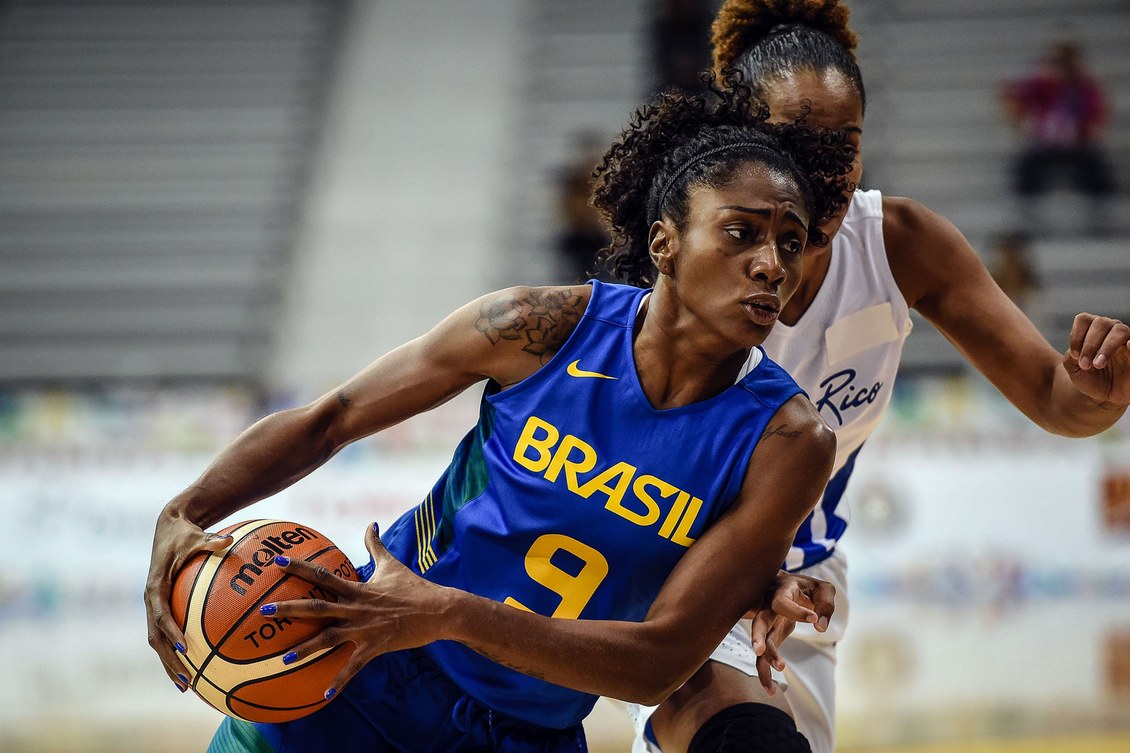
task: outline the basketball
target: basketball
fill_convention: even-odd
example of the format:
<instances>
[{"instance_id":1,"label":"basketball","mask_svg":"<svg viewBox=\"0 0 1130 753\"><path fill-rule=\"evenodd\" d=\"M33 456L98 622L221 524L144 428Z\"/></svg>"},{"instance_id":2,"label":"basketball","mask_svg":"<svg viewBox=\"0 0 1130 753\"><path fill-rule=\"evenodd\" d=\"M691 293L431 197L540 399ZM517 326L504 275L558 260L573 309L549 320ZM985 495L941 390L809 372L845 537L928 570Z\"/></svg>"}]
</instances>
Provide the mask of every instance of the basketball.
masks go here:
<instances>
[{"instance_id":1,"label":"basketball","mask_svg":"<svg viewBox=\"0 0 1130 753\"><path fill-rule=\"evenodd\" d=\"M186 652L178 655L189 671L189 686L206 702L227 715L253 722L283 722L305 716L329 702L322 695L353 651L348 644L302 657L286 666L281 658L293 648L325 627L333 620L299 619L260 615L261 604L308 598L336 601L336 595L322 587L286 573L274 561L278 554L324 566L337 575L356 582L360 579L346 556L326 537L306 525L277 520L253 520L226 527L220 532L234 537L230 546L217 552L203 552L190 559L174 578L171 600L172 615L184 633Z\"/></svg>"}]
</instances>

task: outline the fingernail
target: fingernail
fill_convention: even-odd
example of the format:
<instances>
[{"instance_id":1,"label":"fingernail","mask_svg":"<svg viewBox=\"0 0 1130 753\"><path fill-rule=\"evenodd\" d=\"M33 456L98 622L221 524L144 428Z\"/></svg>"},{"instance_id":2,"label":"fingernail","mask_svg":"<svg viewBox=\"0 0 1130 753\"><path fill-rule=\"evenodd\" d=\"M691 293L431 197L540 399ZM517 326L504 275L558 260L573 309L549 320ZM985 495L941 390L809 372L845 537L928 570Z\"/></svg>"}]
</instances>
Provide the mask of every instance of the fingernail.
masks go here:
<instances>
[{"instance_id":1,"label":"fingernail","mask_svg":"<svg viewBox=\"0 0 1130 753\"><path fill-rule=\"evenodd\" d=\"M290 563L290 558L282 555L275 556L275 564L282 567L287 567Z\"/></svg>"},{"instance_id":2,"label":"fingernail","mask_svg":"<svg viewBox=\"0 0 1130 753\"><path fill-rule=\"evenodd\" d=\"M277 614L277 604L265 604L260 607L260 614L264 616L269 616Z\"/></svg>"},{"instance_id":3,"label":"fingernail","mask_svg":"<svg viewBox=\"0 0 1130 753\"><path fill-rule=\"evenodd\" d=\"M288 665L294 662L298 659L298 654L292 651L285 654L282 658L284 665Z\"/></svg>"},{"instance_id":4,"label":"fingernail","mask_svg":"<svg viewBox=\"0 0 1130 753\"><path fill-rule=\"evenodd\" d=\"M1100 354L1095 358L1093 363L1096 368L1101 368L1105 366L1107 359L1105 354Z\"/></svg>"},{"instance_id":5,"label":"fingernail","mask_svg":"<svg viewBox=\"0 0 1130 753\"><path fill-rule=\"evenodd\" d=\"M821 617L817 623L817 627L821 632L827 629L829 625L829 619L826 617Z\"/></svg>"},{"instance_id":6,"label":"fingernail","mask_svg":"<svg viewBox=\"0 0 1130 753\"><path fill-rule=\"evenodd\" d=\"M1078 360L1080 368L1084 370L1088 370L1091 366L1091 361L1087 358L1083 357Z\"/></svg>"},{"instance_id":7,"label":"fingernail","mask_svg":"<svg viewBox=\"0 0 1130 753\"><path fill-rule=\"evenodd\" d=\"M375 522L374 521L373 527L375 534L379 537L380 534L380 530L379 523Z\"/></svg>"},{"instance_id":8,"label":"fingernail","mask_svg":"<svg viewBox=\"0 0 1130 753\"><path fill-rule=\"evenodd\" d=\"M182 654L186 654L186 649L184 645L177 641L174 645L175 650Z\"/></svg>"},{"instance_id":9,"label":"fingernail","mask_svg":"<svg viewBox=\"0 0 1130 753\"><path fill-rule=\"evenodd\" d=\"M187 686L189 683L189 681L187 677L183 675L178 673L176 676L183 684Z\"/></svg>"},{"instance_id":10,"label":"fingernail","mask_svg":"<svg viewBox=\"0 0 1130 753\"><path fill-rule=\"evenodd\" d=\"M174 686L179 692L183 694L187 690L187 686L182 687L182 686L174 682Z\"/></svg>"},{"instance_id":11,"label":"fingernail","mask_svg":"<svg viewBox=\"0 0 1130 753\"><path fill-rule=\"evenodd\" d=\"M326 700L332 699L336 695L336 691L333 687L325 691L324 696Z\"/></svg>"}]
</instances>

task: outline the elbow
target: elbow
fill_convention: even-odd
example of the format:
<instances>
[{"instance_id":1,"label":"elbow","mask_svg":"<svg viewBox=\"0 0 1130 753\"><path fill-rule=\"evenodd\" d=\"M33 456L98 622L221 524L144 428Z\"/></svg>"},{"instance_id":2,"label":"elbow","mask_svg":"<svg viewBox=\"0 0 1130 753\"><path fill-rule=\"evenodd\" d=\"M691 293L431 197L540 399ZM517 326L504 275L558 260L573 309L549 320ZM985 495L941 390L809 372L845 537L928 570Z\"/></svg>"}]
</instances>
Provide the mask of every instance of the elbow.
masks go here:
<instances>
[{"instance_id":1,"label":"elbow","mask_svg":"<svg viewBox=\"0 0 1130 753\"><path fill-rule=\"evenodd\" d=\"M1101 429L1096 431L1093 427L1085 426L1077 426L1048 422L1038 425L1048 433L1057 436L1070 439L1082 439L1091 437L1101 432Z\"/></svg>"},{"instance_id":2,"label":"elbow","mask_svg":"<svg viewBox=\"0 0 1130 753\"><path fill-rule=\"evenodd\" d=\"M685 683L701 663L693 664L683 661L671 651L664 651L661 655L633 663L633 668L646 668L644 671L631 678L618 696L619 700L647 706L658 706ZM627 673L621 676L627 679L632 676Z\"/></svg>"},{"instance_id":3,"label":"elbow","mask_svg":"<svg viewBox=\"0 0 1130 753\"><path fill-rule=\"evenodd\" d=\"M306 405L287 409L272 415L268 420L273 420L296 440L300 446L306 448L315 461L324 462L334 455L345 443L340 438L340 412L332 402L322 399Z\"/></svg>"},{"instance_id":4,"label":"elbow","mask_svg":"<svg viewBox=\"0 0 1130 753\"><path fill-rule=\"evenodd\" d=\"M632 696L634 697L619 699L625 702L644 706L653 707L658 706L675 690L673 689L669 692L664 694L654 693L641 693Z\"/></svg>"},{"instance_id":5,"label":"elbow","mask_svg":"<svg viewBox=\"0 0 1130 753\"><path fill-rule=\"evenodd\" d=\"M658 706L663 702L672 694L681 687L686 679L682 679L674 683L652 683L650 687L641 690L636 700L631 700L630 702L645 706Z\"/></svg>"},{"instance_id":6,"label":"elbow","mask_svg":"<svg viewBox=\"0 0 1130 753\"><path fill-rule=\"evenodd\" d=\"M618 695L618 700L628 703L638 704L644 706L658 706L682 685L684 680L672 683L662 681L658 679L647 679L633 684Z\"/></svg>"},{"instance_id":7,"label":"elbow","mask_svg":"<svg viewBox=\"0 0 1130 753\"><path fill-rule=\"evenodd\" d=\"M357 439L348 424L347 409L338 403L337 397L331 400L312 404L306 408L312 412L309 426L311 430L310 440L318 447L324 460L328 460L344 447Z\"/></svg>"},{"instance_id":8,"label":"elbow","mask_svg":"<svg viewBox=\"0 0 1130 753\"><path fill-rule=\"evenodd\" d=\"M1113 424L1093 425L1068 425L1050 424L1042 427L1050 434L1070 439L1084 439L1096 436L1109 428Z\"/></svg>"}]
</instances>

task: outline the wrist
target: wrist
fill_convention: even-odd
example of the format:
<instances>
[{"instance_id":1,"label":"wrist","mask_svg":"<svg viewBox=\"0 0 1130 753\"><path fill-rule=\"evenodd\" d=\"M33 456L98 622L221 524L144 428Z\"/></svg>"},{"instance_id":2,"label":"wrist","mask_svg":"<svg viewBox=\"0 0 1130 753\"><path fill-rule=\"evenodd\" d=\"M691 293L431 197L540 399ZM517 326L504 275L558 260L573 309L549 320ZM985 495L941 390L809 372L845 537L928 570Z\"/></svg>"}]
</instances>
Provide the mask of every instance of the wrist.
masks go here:
<instances>
[{"instance_id":1,"label":"wrist","mask_svg":"<svg viewBox=\"0 0 1130 753\"><path fill-rule=\"evenodd\" d=\"M209 495L203 487L193 485L183 491L171 500L166 506L164 512L169 518L185 521L204 530L216 524L238 508L227 510L216 510L217 505L214 495Z\"/></svg>"},{"instance_id":2,"label":"wrist","mask_svg":"<svg viewBox=\"0 0 1130 753\"><path fill-rule=\"evenodd\" d=\"M198 519L198 517L192 514L188 504L178 498L171 501L164 507L159 518L170 524L176 524L187 523L203 530L206 528L206 524Z\"/></svg>"},{"instance_id":3,"label":"wrist","mask_svg":"<svg viewBox=\"0 0 1130 753\"><path fill-rule=\"evenodd\" d=\"M435 590L434 603L431 612L435 623L433 631L436 640L460 641L467 637L466 629L469 611L467 603L469 594L461 590L449 587L432 585Z\"/></svg>"},{"instance_id":4,"label":"wrist","mask_svg":"<svg viewBox=\"0 0 1130 753\"><path fill-rule=\"evenodd\" d=\"M172 521L189 520L184 503L180 502L178 498L168 502L162 509L159 515L160 518Z\"/></svg>"}]
</instances>

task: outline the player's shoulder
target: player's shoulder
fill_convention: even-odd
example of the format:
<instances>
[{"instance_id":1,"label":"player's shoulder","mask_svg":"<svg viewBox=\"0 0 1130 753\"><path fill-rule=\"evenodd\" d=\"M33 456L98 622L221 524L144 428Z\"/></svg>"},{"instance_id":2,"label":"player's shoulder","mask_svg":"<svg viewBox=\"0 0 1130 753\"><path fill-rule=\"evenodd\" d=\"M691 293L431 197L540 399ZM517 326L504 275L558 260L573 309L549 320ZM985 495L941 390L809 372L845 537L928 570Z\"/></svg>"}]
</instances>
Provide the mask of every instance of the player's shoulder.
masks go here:
<instances>
[{"instance_id":1,"label":"player's shoulder","mask_svg":"<svg viewBox=\"0 0 1130 753\"><path fill-rule=\"evenodd\" d=\"M884 202L887 197L880 191L876 189L857 189L852 194L845 218L845 223L849 223L873 219L882 219L884 210Z\"/></svg>"},{"instance_id":2,"label":"player's shoulder","mask_svg":"<svg viewBox=\"0 0 1130 753\"><path fill-rule=\"evenodd\" d=\"M909 305L914 306L925 296L933 295L942 287L949 287L959 268L968 271L981 264L979 257L959 230L947 219L920 202L904 197L884 197L883 237L891 270Z\"/></svg>"},{"instance_id":3,"label":"player's shoulder","mask_svg":"<svg viewBox=\"0 0 1130 753\"><path fill-rule=\"evenodd\" d=\"M784 402L770 421L762 435L760 444L777 445L787 441L788 445L788 452L805 454L814 462L821 460L831 461L835 456L837 441L835 432L819 414L812 402L803 394L798 393Z\"/></svg>"},{"instance_id":4,"label":"player's shoulder","mask_svg":"<svg viewBox=\"0 0 1130 753\"><path fill-rule=\"evenodd\" d=\"M551 327L559 336L566 335L574 329L586 312L592 298L593 288L587 285L543 286L520 285L497 290L481 297L478 302L479 318L478 329L485 327L502 332L508 332Z\"/></svg>"},{"instance_id":5,"label":"player's shoulder","mask_svg":"<svg viewBox=\"0 0 1130 753\"><path fill-rule=\"evenodd\" d=\"M448 329L447 333L459 332L458 341L463 344L462 349L453 349L449 356L458 361L476 361L480 374L505 386L521 381L540 368L568 341L584 317L592 297L591 287L583 285L547 286L519 285L487 293L463 308L456 323L459 327L473 322L473 329ZM482 337L463 335L476 330ZM441 338L445 333L433 330Z\"/></svg>"},{"instance_id":6,"label":"player's shoulder","mask_svg":"<svg viewBox=\"0 0 1130 753\"><path fill-rule=\"evenodd\" d=\"M968 243L950 221L920 202L906 197L884 197L883 204L884 212L883 235L889 259L909 259L928 264L935 264L940 256L945 256Z\"/></svg>"},{"instance_id":7,"label":"player's shoulder","mask_svg":"<svg viewBox=\"0 0 1130 753\"><path fill-rule=\"evenodd\" d=\"M752 350L746 365L748 371L739 382L746 394L763 408L775 410L796 395L804 396L804 392L792 376L780 365L765 355L764 350L759 347Z\"/></svg>"},{"instance_id":8,"label":"player's shoulder","mask_svg":"<svg viewBox=\"0 0 1130 753\"><path fill-rule=\"evenodd\" d=\"M933 232L946 223L945 218L917 200L908 197L883 195L882 200L883 232L888 241L894 239L898 240L920 238Z\"/></svg>"},{"instance_id":9,"label":"player's shoulder","mask_svg":"<svg viewBox=\"0 0 1130 753\"><path fill-rule=\"evenodd\" d=\"M483 296L481 300L488 304L504 309L525 308L539 308L543 307L553 310L579 307L583 311L591 298L593 289L591 285L546 285L542 286L526 285L517 285L494 291Z\"/></svg>"}]
</instances>

